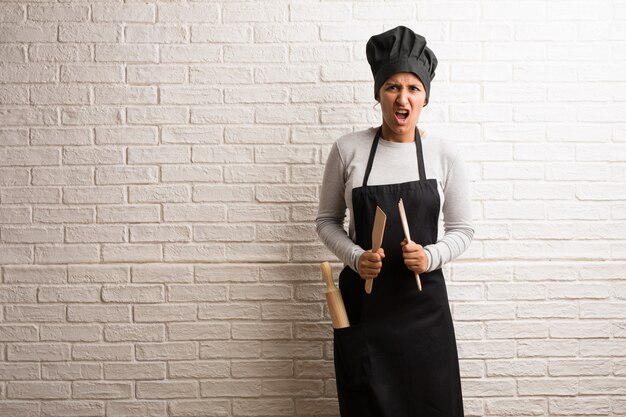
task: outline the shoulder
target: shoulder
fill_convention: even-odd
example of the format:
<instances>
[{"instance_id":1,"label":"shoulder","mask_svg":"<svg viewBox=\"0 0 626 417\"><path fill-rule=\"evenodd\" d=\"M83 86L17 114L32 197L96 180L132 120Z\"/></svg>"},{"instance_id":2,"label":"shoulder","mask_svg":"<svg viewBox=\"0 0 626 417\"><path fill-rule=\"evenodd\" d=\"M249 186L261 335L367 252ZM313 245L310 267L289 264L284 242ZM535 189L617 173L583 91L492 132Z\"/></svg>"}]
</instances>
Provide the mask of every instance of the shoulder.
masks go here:
<instances>
[{"instance_id":1,"label":"shoulder","mask_svg":"<svg viewBox=\"0 0 626 417\"><path fill-rule=\"evenodd\" d=\"M436 133L426 135L422 140L425 158L432 161L437 161L446 167L453 165L458 159L462 159L462 155L461 148L457 142L452 139Z\"/></svg>"},{"instance_id":2,"label":"shoulder","mask_svg":"<svg viewBox=\"0 0 626 417\"><path fill-rule=\"evenodd\" d=\"M345 134L336 140L335 145L341 156L345 160L352 160L358 155L364 152L368 154L375 135L376 129L374 127Z\"/></svg>"}]
</instances>

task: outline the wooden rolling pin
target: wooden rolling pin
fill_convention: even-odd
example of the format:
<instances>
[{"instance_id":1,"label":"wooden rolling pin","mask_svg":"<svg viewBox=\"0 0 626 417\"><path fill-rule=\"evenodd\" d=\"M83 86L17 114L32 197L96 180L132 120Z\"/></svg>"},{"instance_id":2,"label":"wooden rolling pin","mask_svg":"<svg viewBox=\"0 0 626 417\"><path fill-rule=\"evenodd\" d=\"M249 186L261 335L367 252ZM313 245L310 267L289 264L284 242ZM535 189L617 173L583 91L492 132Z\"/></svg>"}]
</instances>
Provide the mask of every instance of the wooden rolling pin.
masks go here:
<instances>
[{"instance_id":1,"label":"wooden rolling pin","mask_svg":"<svg viewBox=\"0 0 626 417\"><path fill-rule=\"evenodd\" d=\"M333 327L337 329L349 327L349 322L341 294L340 290L335 286L332 275L332 270L330 265L328 262L324 262L320 265L323 278L327 286L325 293Z\"/></svg>"}]
</instances>

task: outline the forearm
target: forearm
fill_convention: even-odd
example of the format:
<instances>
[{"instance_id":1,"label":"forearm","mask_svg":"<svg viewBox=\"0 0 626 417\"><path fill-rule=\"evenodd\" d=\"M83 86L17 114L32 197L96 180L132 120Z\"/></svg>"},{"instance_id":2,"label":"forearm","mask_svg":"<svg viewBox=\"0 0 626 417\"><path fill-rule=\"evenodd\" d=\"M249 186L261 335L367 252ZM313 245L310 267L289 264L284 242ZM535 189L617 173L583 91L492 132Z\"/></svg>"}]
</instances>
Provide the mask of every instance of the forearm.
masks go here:
<instances>
[{"instance_id":1,"label":"forearm","mask_svg":"<svg viewBox=\"0 0 626 417\"><path fill-rule=\"evenodd\" d=\"M446 232L443 238L436 243L423 247L429 259L429 263L427 273L441 268L447 263L452 261L462 254L470 245L473 237L474 231L472 227L460 227Z\"/></svg>"},{"instance_id":2,"label":"forearm","mask_svg":"<svg viewBox=\"0 0 626 417\"><path fill-rule=\"evenodd\" d=\"M318 216L316 219L316 229L322 243L334 254L347 265L351 267L353 270L358 271L358 262L359 258L364 251L361 247L353 242L349 237L343 227L343 223L340 219L332 217L326 217Z\"/></svg>"}]
</instances>

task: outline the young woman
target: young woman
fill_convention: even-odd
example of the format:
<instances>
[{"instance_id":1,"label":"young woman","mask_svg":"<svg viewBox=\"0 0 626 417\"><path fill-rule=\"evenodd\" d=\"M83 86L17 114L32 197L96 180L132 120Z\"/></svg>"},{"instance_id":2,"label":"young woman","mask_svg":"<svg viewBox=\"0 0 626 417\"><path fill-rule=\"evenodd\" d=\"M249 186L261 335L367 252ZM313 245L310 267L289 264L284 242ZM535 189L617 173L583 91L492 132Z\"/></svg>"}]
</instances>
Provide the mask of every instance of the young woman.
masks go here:
<instances>
[{"instance_id":1,"label":"young woman","mask_svg":"<svg viewBox=\"0 0 626 417\"><path fill-rule=\"evenodd\" d=\"M431 80L435 74L437 60L424 38L405 27L401 26L370 38L365 51L374 76L375 98L380 104L383 125L342 136L333 146L326 164L316 225L321 241L346 264L340 275L339 284L351 326L334 332L334 360L341 417L462 417L463 406L456 343L442 267L467 249L473 237L468 181L461 156L451 142L416 128L421 110L428 103ZM371 252L371 234L377 205L387 216L382 248L375 253ZM405 241L397 204L402 198L408 219L411 241ZM348 234L343 227L346 208L351 212ZM373 279L373 291L368 295L364 289L366 279ZM440 211L444 221L444 233L439 235L438 224ZM421 275L422 291L416 286L415 272Z\"/></svg>"}]
</instances>

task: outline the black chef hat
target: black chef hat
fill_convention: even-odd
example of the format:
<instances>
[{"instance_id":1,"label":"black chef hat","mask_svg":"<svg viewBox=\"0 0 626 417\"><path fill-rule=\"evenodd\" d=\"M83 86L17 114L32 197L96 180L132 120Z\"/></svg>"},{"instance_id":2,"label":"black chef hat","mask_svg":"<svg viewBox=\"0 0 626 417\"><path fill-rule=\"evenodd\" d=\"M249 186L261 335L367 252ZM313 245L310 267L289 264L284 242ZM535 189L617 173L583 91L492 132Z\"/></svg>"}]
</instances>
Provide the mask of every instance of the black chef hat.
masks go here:
<instances>
[{"instance_id":1,"label":"black chef hat","mask_svg":"<svg viewBox=\"0 0 626 417\"><path fill-rule=\"evenodd\" d=\"M415 74L421 81L425 88L427 103L429 98L430 82L434 77L438 61L434 53L426 45L426 41L424 37L403 26L399 26L383 33L371 37L366 46L366 54L374 79L374 87L375 97L378 101L378 92L380 88L389 77L398 72L410 72Z\"/></svg>"}]
</instances>

